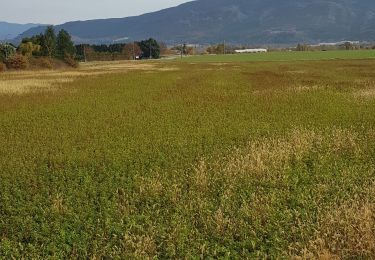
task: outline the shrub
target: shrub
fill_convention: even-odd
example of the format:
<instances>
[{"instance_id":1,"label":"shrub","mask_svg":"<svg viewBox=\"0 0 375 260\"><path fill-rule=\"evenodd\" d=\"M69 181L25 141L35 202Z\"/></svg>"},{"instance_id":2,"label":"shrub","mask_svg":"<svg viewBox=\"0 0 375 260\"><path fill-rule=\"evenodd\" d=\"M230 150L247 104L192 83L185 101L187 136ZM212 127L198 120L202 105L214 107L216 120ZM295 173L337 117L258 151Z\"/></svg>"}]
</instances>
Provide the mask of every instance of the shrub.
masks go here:
<instances>
[{"instance_id":1,"label":"shrub","mask_svg":"<svg viewBox=\"0 0 375 260\"><path fill-rule=\"evenodd\" d=\"M3 72L6 68L5 63L4 65L1 61L0 64L0 72Z\"/></svg>"},{"instance_id":2,"label":"shrub","mask_svg":"<svg viewBox=\"0 0 375 260\"><path fill-rule=\"evenodd\" d=\"M6 60L6 66L10 69L17 69L15 70L25 69L28 67L29 63L26 57L20 54L17 54L11 57Z\"/></svg>"},{"instance_id":3,"label":"shrub","mask_svg":"<svg viewBox=\"0 0 375 260\"><path fill-rule=\"evenodd\" d=\"M53 67L53 62L50 58L46 57L42 57L44 58L40 58L36 60L36 66L42 68L48 69L52 69Z\"/></svg>"},{"instance_id":4,"label":"shrub","mask_svg":"<svg viewBox=\"0 0 375 260\"><path fill-rule=\"evenodd\" d=\"M8 56L9 58L15 54L16 54L16 49L13 45L9 44L0 44L0 62L2 61L4 62Z\"/></svg>"},{"instance_id":5,"label":"shrub","mask_svg":"<svg viewBox=\"0 0 375 260\"><path fill-rule=\"evenodd\" d=\"M78 68L79 64L73 57L69 55L65 55L64 60L65 63L71 67L76 68Z\"/></svg>"},{"instance_id":6,"label":"shrub","mask_svg":"<svg viewBox=\"0 0 375 260\"><path fill-rule=\"evenodd\" d=\"M32 42L25 42L20 44L19 49L20 53L25 56L29 58L33 56L33 54L38 53L40 52L41 48L41 46Z\"/></svg>"}]
</instances>

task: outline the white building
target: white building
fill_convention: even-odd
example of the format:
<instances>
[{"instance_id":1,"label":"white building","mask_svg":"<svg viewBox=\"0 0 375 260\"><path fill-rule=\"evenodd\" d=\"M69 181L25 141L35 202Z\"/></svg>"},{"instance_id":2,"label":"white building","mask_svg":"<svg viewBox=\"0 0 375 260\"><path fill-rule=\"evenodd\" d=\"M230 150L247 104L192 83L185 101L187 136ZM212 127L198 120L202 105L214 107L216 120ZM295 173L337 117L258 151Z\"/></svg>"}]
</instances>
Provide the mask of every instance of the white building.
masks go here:
<instances>
[{"instance_id":1,"label":"white building","mask_svg":"<svg viewBox=\"0 0 375 260\"><path fill-rule=\"evenodd\" d=\"M263 53L269 51L266 49L262 49L258 48L260 49L249 49L235 50L235 53Z\"/></svg>"}]
</instances>

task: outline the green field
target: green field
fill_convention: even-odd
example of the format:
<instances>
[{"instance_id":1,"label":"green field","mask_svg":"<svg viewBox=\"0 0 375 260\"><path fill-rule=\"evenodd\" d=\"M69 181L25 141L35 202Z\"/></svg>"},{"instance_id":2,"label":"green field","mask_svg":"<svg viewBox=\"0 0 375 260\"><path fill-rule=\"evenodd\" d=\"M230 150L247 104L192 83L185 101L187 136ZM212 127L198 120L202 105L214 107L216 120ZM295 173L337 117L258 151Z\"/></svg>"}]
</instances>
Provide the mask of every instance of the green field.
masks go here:
<instances>
[{"instance_id":1,"label":"green field","mask_svg":"<svg viewBox=\"0 0 375 260\"><path fill-rule=\"evenodd\" d=\"M277 62L230 62L224 64L204 62L102 63L84 65L77 71L49 71L0 74L0 259L73 258L85 259L202 258L323 258L374 259L375 252L375 59L362 60L344 60ZM290 57L297 54L302 59L315 59L319 55L334 55L323 53L310 53L304 58L298 53L270 53L263 57ZM335 52L335 59L339 55L362 57L374 52ZM203 58L207 61L228 61L232 56ZM264 56L260 54L255 56L235 56L237 61ZM200 61L199 57L188 60Z\"/></svg>"},{"instance_id":2,"label":"green field","mask_svg":"<svg viewBox=\"0 0 375 260\"><path fill-rule=\"evenodd\" d=\"M338 50L336 51L315 51L301 52L293 51L289 52L283 51L277 51L265 53L243 54L214 55L207 55L195 56L184 58L184 61L195 62L238 62L261 61L302 61L315 60L350 59L370 59L375 58L375 50L358 50L348 51Z\"/></svg>"}]
</instances>

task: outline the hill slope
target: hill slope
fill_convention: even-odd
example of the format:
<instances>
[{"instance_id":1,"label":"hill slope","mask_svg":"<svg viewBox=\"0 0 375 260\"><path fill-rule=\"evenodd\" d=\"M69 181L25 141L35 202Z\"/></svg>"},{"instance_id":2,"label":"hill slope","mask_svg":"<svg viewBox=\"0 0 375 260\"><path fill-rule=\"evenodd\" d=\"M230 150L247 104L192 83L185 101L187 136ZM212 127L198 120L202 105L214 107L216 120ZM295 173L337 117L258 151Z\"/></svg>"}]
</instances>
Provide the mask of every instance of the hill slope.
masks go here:
<instances>
[{"instance_id":1,"label":"hill slope","mask_svg":"<svg viewBox=\"0 0 375 260\"><path fill-rule=\"evenodd\" d=\"M22 33L34 27L40 26L40 24L21 24L13 23L1 22L0 20L0 40L12 39L16 37Z\"/></svg>"},{"instance_id":2,"label":"hill slope","mask_svg":"<svg viewBox=\"0 0 375 260\"><path fill-rule=\"evenodd\" d=\"M369 0L238 0L198 0L156 12L134 17L71 22L57 26L57 29L63 28L69 31L77 42L110 42L119 38L128 37L135 40L152 37L168 42L192 42L203 43L216 42L224 40L235 43L286 43L355 40L375 40L375 1ZM43 31L43 27L28 30L23 36L28 36Z\"/></svg>"}]
</instances>

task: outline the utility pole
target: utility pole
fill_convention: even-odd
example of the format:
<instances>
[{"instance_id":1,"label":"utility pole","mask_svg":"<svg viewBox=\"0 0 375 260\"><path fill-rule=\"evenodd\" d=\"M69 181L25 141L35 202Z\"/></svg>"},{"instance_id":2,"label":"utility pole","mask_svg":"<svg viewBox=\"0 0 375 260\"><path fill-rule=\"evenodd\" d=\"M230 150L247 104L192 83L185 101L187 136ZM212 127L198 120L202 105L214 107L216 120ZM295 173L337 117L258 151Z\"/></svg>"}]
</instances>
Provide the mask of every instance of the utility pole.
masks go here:
<instances>
[{"instance_id":1,"label":"utility pole","mask_svg":"<svg viewBox=\"0 0 375 260\"><path fill-rule=\"evenodd\" d=\"M226 43L224 39L223 46L223 50L225 56L226 53Z\"/></svg>"}]
</instances>

